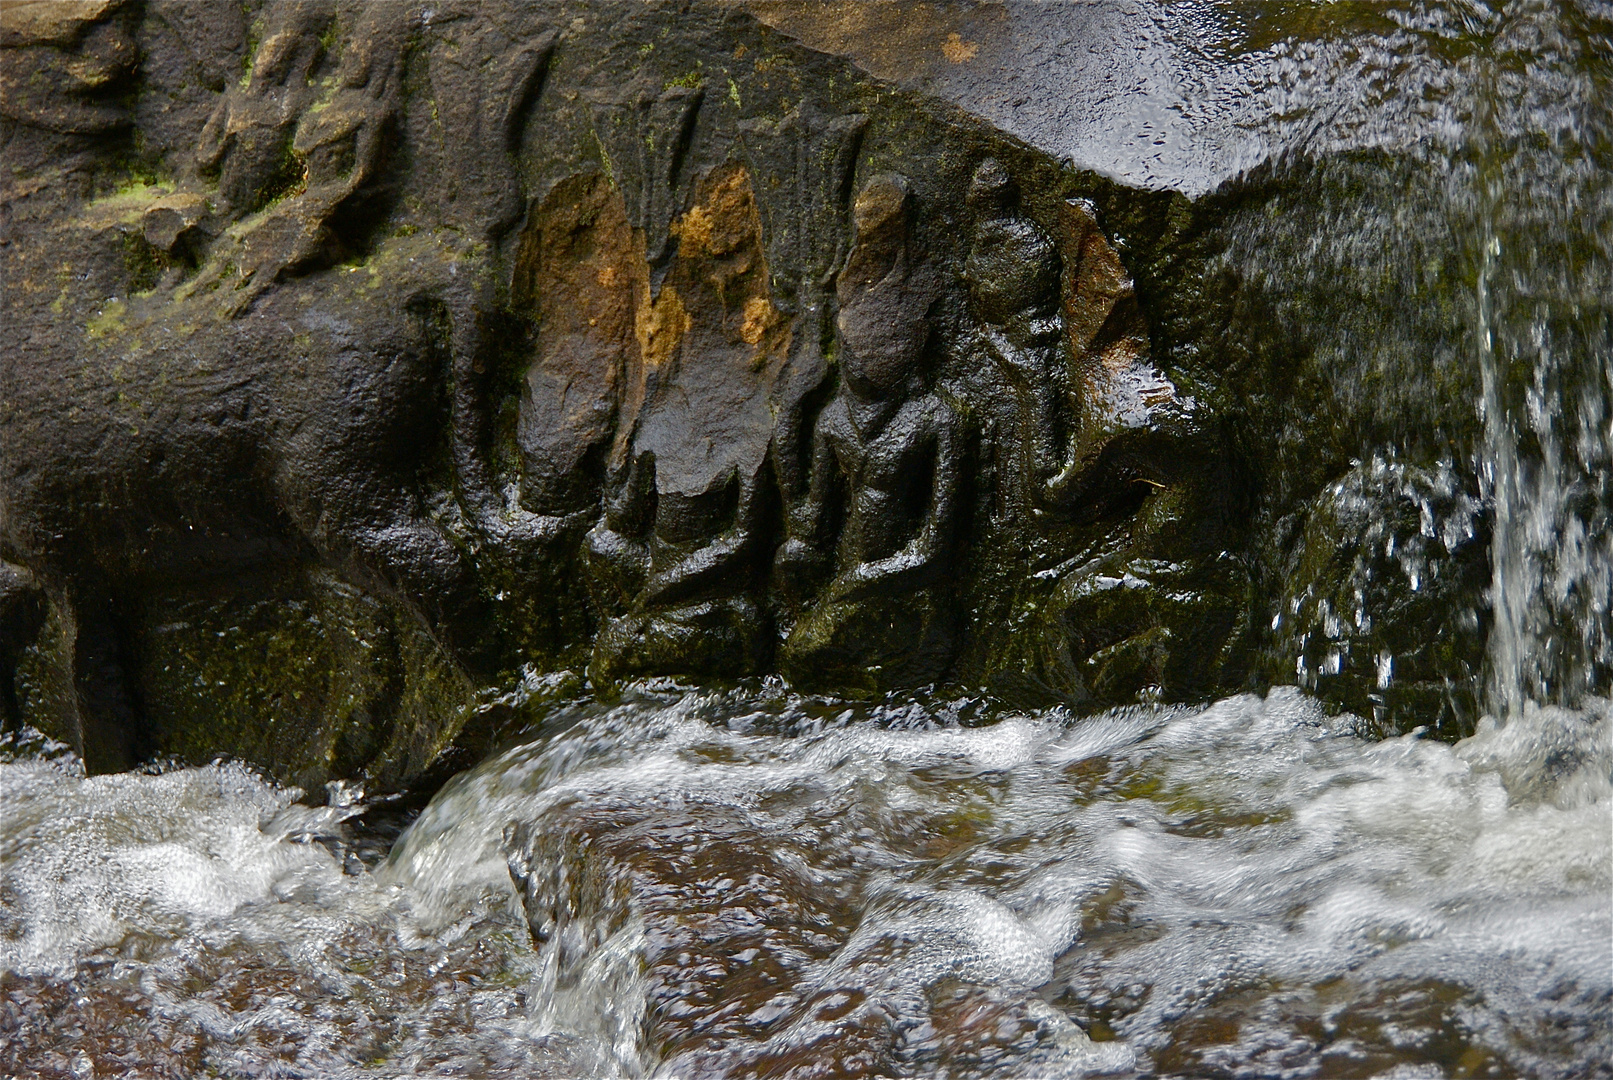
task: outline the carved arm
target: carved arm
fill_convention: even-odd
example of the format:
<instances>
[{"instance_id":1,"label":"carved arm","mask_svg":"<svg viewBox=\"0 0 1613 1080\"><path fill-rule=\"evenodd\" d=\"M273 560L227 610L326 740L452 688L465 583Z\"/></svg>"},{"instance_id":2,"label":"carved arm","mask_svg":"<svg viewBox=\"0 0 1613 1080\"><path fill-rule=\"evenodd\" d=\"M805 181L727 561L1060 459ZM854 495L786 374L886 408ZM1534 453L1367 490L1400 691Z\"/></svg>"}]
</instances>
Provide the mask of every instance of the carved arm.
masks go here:
<instances>
[{"instance_id":1,"label":"carved arm","mask_svg":"<svg viewBox=\"0 0 1613 1080\"><path fill-rule=\"evenodd\" d=\"M961 470L962 441L955 418L945 404L937 401L930 413L930 423L925 438L934 448L931 497L923 524L908 543L890 556L860 564L848 572L835 584L836 599L853 600L873 595L927 587L945 572L957 512Z\"/></svg>"},{"instance_id":2,"label":"carved arm","mask_svg":"<svg viewBox=\"0 0 1613 1080\"><path fill-rule=\"evenodd\" d=\"M775 555L775 572L781 583L785 597L793 602L803 601L827 570L831 556L832 539L825 535L829 502L833 495L834 477L838 464L830 431L833 423L827 408L814 428L806 495L787 509L786 539Z\"/></svg>"},{"instance_id":3,"label":"carved arm","mask_svg":"<svg viewBox=\"0 0 1613 1080\"><path fill-rule=\"evenodd\" d=\"M712 540L668 567L651 575L642 595L641 606L665 606L684 601L717 584L750 555L759 527L759 503L756 477L742 478L733 525Z\"/></svg>"}]
</instances>

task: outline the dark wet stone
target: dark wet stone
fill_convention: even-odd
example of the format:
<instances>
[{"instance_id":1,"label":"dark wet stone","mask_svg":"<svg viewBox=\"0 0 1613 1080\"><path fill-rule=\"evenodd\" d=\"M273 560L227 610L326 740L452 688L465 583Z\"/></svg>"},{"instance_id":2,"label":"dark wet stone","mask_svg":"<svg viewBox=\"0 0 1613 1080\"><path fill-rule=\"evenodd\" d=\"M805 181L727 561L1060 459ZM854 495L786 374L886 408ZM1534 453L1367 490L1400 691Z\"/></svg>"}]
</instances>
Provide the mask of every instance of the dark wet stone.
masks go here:
<instances>
[{"instance_id":1,"label":"dark wet stone","mask_svg":"<svg viewBox=\"0 0 1613 1080\"><path fill-rule=\"evenodd\" d=\"M735 678L780 671L801 684L857 694L938 681L983 686L1019 702L1186 700L1297 677L1318 638L1275 618L1301 574L1339 597L1356 589L1323 492L1380 451L1398 468L1466 470L1479 430L1471 313L1472 260L1456 225L1475 210L1463 146L1436 153L1404 133L1461 130L1473 102L1469 43L1437 18L1292 13L1257 21L1238 4L1183 16L1147 5L549 4L507 7L271 1L247 11L171 3L17 7L3 29L7 347L0 378L0 557L20 585L0 585L0 680L8 726L31 725L72 742L96 771L156 758L237 754L304 783L355 773L402 784L450 754L477 754L522 672L588 671L597 691L641 675ZM1453 685L1481 669L1485 587L1469 546L1434 602L1385 600L1318 690L1394 731L1431 720L1458 734L1472 718ZM1214 90L1195 113L1168 90L1114 93L1123 58ZM1310 49L1324 75L1277 99L1289 48ZM1318 100L1360 86L1370 115L1322 113ZM1378 657L1403 655L1404 692L1378 693ZM1400 48L1416 62L1385 90L1380 61ZM1398 515L1398 494L1374 489L1366 516ZM1606 300L1584 298L1576 318L1593 325ZM1607 201L1587 179L1582 202L1601 215Z\"/></svg>"}]
</instances>

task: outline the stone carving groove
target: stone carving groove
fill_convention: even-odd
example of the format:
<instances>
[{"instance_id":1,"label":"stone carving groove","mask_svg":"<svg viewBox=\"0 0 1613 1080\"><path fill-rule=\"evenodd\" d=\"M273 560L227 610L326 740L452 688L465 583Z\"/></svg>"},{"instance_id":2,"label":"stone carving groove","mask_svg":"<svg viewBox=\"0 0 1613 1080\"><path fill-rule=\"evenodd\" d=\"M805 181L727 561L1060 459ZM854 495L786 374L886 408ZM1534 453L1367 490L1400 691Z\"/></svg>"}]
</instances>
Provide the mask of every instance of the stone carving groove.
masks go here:
<instances>
[{"instance_id":1,"label":"stone carving groove","mask_svg":"<svg viewBox=\"0 0 1613 1080\"><path fill-rule=\"evenodd\" d=\"M640 76L625 88L596 92L591 103L592 133L602 151L606 170L623 195L634 227L644 235L652 266L664 272L677 246L671 226L690 190L684 164L705 97L704 86L656 86Z\"/></svg>"}]
</instances>

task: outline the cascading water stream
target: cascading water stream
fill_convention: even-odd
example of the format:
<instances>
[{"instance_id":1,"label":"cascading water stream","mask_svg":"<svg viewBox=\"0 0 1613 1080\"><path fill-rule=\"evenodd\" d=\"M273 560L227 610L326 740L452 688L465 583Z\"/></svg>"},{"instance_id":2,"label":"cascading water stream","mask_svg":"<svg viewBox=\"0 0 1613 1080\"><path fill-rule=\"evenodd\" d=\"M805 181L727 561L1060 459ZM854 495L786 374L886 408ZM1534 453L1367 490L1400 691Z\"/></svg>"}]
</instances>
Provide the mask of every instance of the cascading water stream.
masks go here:
<instances>
[{"instance_id":1,"label":"cascading water stream","mask_svg":"<svg viewBox=\"0 0 1613 1080\"><path fill-rule=\"evenodd\" d=\"M459 1077L942 1075L956 1077L1591 1076L1613 1050L1613 913L1608 906L1613 717L1604 702L1578 712L1542 707L1454 746L1410 736L1370 743L1293 688L1192 709L1134 708L1077 720L1061 712L995 715L977 702L934 700L847 707L764 686L732 692L640 691L615 708L580 702L556 715L564 730L488 761L447 786L374 872L355 863L338 808L308 809L234 765L84 779L69 761L0 763L0 1075Z\"/></svg>"},{"instance_id":2,"label":"cascading water stream","mask_svg":"<svg viewBox=\"0 0 1613 1080\"><path fill-rule=\"evenodd\" d=\"M1517 716L1527 705L1554 702L1575 703L1604 686L1613 650L1609 624L1613 577L1613 531L1609 528L1608 483L1613 426L1607 404L1613 391L1613 349L1581 339L1585 359L1561 356L1545 315L1536 314L1528 328L1534 355L1509 356L1498 353L1518 339L1500 336L1492 291L1505 281L1502 238L1486 231L1477 292L1479 359L1484 385L1484 441L1479 473L1493 513L1489 708L1500 717ZM1516 387L1520 367L1526 383Z\"/></svg>"},{"instance_id":3,"label":"cascading water stream","mask_svg":"<svg viewBox=\"0 0 1613 1080\"><path fill-rule=\"evenodd\" d=\"M1611 141L1594 56L1563 30L1565 15L1530 4L1492 18L1491 45L1470 131L1477 163L1472 175L1477 219L1476 334L1483 430L1476 471L1493 511L1489 707L1499 718L1518 716L1530 704L1573 703L1606 689L1613 660L1613 316L1609 312L1608 282L1613 280L1613 201L1606 165Z\"/></svg>"}]
</instances>

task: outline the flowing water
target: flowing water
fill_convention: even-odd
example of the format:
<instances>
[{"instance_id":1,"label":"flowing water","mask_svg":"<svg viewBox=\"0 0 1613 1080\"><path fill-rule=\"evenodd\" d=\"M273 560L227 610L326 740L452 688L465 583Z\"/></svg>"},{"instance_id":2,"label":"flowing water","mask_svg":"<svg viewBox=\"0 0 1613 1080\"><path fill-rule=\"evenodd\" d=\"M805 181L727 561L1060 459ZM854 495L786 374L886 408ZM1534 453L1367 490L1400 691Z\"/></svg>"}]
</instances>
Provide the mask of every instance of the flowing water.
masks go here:
<instances>
[{"instance_id":1,"label":"flowing water","mask_svg":"<svg viewBox=\"0 0 1613 1080\"><path fill-rule=\"evenodd\" d=\"M740 692L642 688L614 707L581 701L557 710L552 735L506 752L449 783L380 864L343 819L364 809L341 789L317 808L233 765L84 778L71 758L28 757L0 766L0 1073L33 1076L1083 1076L1604 1076L1613 1050L1613 708L1599 699L1578 710L1533 707L1454 746L1411 736L1370 743L1295 689L1189 709L1135 708L1079 719L1057 712L996 714L980 702L924 700L850 707L764 685Z\"/></svg>"},{"instance_id":2,"label":"flowing water","mask_svg":"<svg viewBox=\"0 0 1613 1080\"><path fill-rule=\"evenodd\" d=\"M1471 160L1465 173L1481 248L1476 285L1478 358L1482 377L1480 483L1493 509L1489 703L1499 716L1516 715L1530 702L1572 702L1606 684L1613 671L1613 320L1609 314L1609 282L1613 282L1613 113L1608 107L1610 53L1606 11L1523 4L1513 16L1497 18L1470 138ZM1595 16L1599 32L1583 33Z\"/></svg>"}]
</instances>

